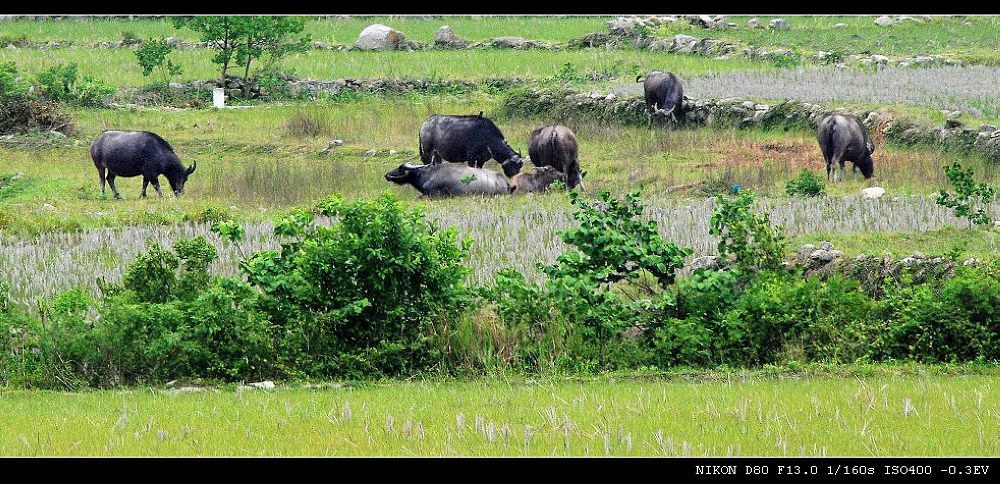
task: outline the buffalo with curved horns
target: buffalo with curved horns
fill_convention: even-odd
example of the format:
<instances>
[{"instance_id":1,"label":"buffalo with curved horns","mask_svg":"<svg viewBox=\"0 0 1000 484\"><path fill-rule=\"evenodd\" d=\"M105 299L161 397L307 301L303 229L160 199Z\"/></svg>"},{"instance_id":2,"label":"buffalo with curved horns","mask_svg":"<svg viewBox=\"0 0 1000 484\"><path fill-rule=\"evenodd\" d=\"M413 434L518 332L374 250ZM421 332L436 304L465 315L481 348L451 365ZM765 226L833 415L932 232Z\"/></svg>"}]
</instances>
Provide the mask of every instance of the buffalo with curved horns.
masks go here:
<instances>
[{"instance_id":1,"label":"buffalo with curved horns","mask_svg":"<svg viewBox=\"0 0 1000 484\"><path fill-rule=\"evenodd\" d=\"M489 159L497 160L507 177L512 177L518 173L523 165L523 160L520 152L515 152L505 140L504 136L497 126L481 112L477 115L432 115L422 125L419 132L419 153L423 164L435 164L443 161L467 163L471 167L482 168Z\"/></svg>"},{"instance_id":2,"label":"buffalo with curved horns","mask_svg":"<svg viewBox=\"0 0 1000 484\"><path fill-rule=\"evenodd\" d=\"M851 161L853 165L852 171L860 170L865 178L869 179L873 176L874 168L873 160L871 156L875 150L875 145L870 139L864 126L856 117L834 114L823 119L819 126L818 133L818 141L826 163L828 181L831 177L831 173L835 164L839 164L839 180L844 181L845 161ZM833 181L837 181L836 173Z\"/></svg>"},{"instance_id":3,"label":"buffalo with curved horns","mask_svg":"<svg viewBox=\"0 0 1000 484\"><path fill-rule=\"evenodd\" d=\"M109 130L101 133L90 146L90 152L101 182L102 196L106 191L106 185L110 185L116 199L121 199L114 182L116 177L128 177L143 176L143 183L141 197L145 198L148 185L152 184L158 195L162 196L158 178L161 174L166 178L176 196L182 195L187 180L196 169L197 162L186 168L182 164L170 145L162 138L154 133L143 131L121 131Z\"/></svg>"},{"instance_id":4,"label":"buffalo with curved horns","mask_svg":"<svg viewBox=\"0 0 1000 484\"><path fill-rule=\"evenodd\" d=\"M645 102L647 109L651 115L670 117L676 122L678 114L683 110L683 88L679 79L672 73L665 73L661 71L652 71L642 80L643 75L637 76L636 82L643 82Z\"/></svg>"}]
</instances>

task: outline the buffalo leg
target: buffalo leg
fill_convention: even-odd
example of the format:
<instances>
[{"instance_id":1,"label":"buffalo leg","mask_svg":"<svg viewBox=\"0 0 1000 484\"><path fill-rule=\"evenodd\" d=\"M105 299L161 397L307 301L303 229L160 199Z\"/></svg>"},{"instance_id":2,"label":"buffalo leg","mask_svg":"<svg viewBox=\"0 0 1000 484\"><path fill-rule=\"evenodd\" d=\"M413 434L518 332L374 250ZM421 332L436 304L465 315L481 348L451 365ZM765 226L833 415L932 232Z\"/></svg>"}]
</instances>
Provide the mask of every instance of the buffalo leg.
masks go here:
<instances>
[{"instance_id":1,"label":"buffalo leg","mask_svg":"<svg viewBox=\"0 0 1000 484\"><path fill-rule=\"evenodd\" d=\"M116 176L110 173L106 177L108 184L111 188L114 194L114 198L118 199L122 198L119 193L115 185L114 180Z\"/></svg>"},{"instance_id":2,"label":"buffalo leg","mask_svg":"<svg viewBox=\"0 0 1000 484\"><path fill-rule=\"evenodd\" d=\"M141 194L141 198L146 198L147 196L147 187L149 183L149 179L145 177L144 176Z\"/></svg>"},{"instance_id":3,"label":"buffalo leg","mask_svg":"<svg viewBox=\"0 0 1000 484\"><path fill-rule=\"evenodd\" d=\"M106 169L102 167L98 167L99 181L100 179L102 198L106 193Z\"/></svg>"},{"instance_id":4,"label":"buffalo leg","mask_svg":"<svg viewBox=\"0 0 1000 484\"><path fill-rule=\"evenodd\" d=\"M839 162L839 168L840 180L841 182L846 181L846 176L845 163L844 159Z\"/></svg>"},{"instance_id":5,"label":"buffalo leg","mask_svg":"<svg viewBox=\"0 0 1000 484\"><path fill-rule=\"evenodd\" d=\"M151 182L159 197L162 198L163 196L158 178L153 178L152 177Z\"/></svg>"}]
</instances>

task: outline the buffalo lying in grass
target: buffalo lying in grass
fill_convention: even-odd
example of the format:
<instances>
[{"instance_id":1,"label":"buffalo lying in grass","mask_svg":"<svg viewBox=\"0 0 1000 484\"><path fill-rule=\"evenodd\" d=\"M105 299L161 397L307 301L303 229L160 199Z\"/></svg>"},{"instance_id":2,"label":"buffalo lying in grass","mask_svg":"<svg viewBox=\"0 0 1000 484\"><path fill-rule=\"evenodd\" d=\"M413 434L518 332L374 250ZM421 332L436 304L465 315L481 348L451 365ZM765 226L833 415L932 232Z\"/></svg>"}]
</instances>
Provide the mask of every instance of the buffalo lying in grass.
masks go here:
<instances>
[{"instance_id":1,"label":"buffalo lying in grass","mask_svg":"<svg viewBox=\"0 0 1000 484\"><path fill-rule=\"evenodd\" d=\"M537 167L534 173L520 173L513 178L510 183L510 191L513 193L522 193L544 191L548 189L551 184L558 180L566 184L567 175L550 166Z\"/></svg>"},{"instance_id":2,"label":"buffalo lying in grass","mask_svg":"<svg viewBox=\"0 0 1000 484\"><path fill-rule=\"evenodd\" d=\"M470 167L482 168L489 159L495 159L502 167L507 177L512 177L518 173L523 165L522 156L508 145L502 133L494 122L480 115L432 115L423 124L419 133L419 153L423 164L435 164L443 161L468 163Z\"/></svg>"},{"instance_id":3,"label":"buffalo lying in grass","mask_svg":"<svg viewBox=\"0 0 1000 484\"><path fill-rule=\"evenodd\" d=\"M457 164L443 163L424 165L417 165L410 163L405 163L385 175L386 180L400 185L407 184L411 185L426 197L442 197L473 194L490 195L508 194L510 190L508 182L504 176L494 171Z\"/></svg>"},{"instance_id":4,"label":"buffalo lying in grass","mask_svg":"<svg viewBox=\"0 0 1000 484\"><path fill-rule=\"evenodd\" d=\"M845 161L851 161L853 165L852 171L860 170L866 179L872 178L874 170L873 160L871 156L875 149L875 145L871 141L864 126L856 117L834 114L823 119L819 126L818 139L820 147L826 162L828 180L830 180L834 164L839 164L839 181L844 180L845 170ZM838 181L835 174L834 181Z\"/></svg>"},{"instance_id":5,"label":"buffalo lying in grass","mask_svg":"<svg viewBox=\"0 0 1000 484\"><path fill-rule=\"evenodd\" d=\"M170 145L162 138L154 133L142 131L103 131L90 146L90 152L101 182L102 196L106 191L106 185L110 185L116 199L121 199L114 182L116 177L128 177L143 176L143 183L141 197L145 198L148 185L152 184L158 195L162 197L158 176L164 175L176 196L182 195L187 179L196 169L196 162L187 168L184 167Z\"/></svg>"}]
</instances>

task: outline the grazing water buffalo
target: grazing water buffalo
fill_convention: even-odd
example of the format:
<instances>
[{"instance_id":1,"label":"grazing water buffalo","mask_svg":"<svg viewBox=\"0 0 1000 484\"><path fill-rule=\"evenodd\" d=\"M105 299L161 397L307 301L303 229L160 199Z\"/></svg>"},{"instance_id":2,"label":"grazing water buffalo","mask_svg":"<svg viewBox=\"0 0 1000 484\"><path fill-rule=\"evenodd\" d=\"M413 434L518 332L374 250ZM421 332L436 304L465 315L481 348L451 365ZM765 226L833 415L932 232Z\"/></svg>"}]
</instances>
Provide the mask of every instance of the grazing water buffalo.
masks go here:
<instances>
[{"instance_id":1,"label":"grazing water buffalo","mask_svg":"<svg viewBox=\"0 0 1000 484\"><path fill-rule=\"evenodd\" d=\"M145 199L148 184L152 183L157 193L162 197L158 176L165 176L176 196L183 193L185 184L188 178L196 169L196 162L187 168L184 167L170 145L159 136L151 132L123 131L103 131L90 146L90 152L101 182L102 196L106 190L106 184L110 186L116 199L121 199L114 182L116 177L126 177L143 176L143 183L141 195Z\"/></svg>"},{"instance_id":2,"label":"grazing water buffalo","mask_svg":"<svg viewBox=\"0 0 1000 484\"><path fill-rule=\"evenodd\" d=\"M535 129L530 135L529 148L529 158L536 167L550 166L566 175L566 183L568 188L572 189L579 185L584 190L583 179L578 159L578 144L576 136L569 128L559 125L551 125Z\"/></svg>"},{"instance_id":3,"label":"grazing water buffalo","mask_svg":"<svg viewBox=\"0 0 1000 484\"><path fill-rule=\"evenodd\" d=\"M512 193L519 192L525 193L530 192L543 191L547 190L550 185L557 180L562 180L565 184L567 178L565 174L550 166L543 166L537 168L534 173L520 173L512 178L510 185L510 190Z\"/></svg>"},{"instance_id":4,"label":"grazing water buffalo","mask_svg":"<svg viewBox=\"0 0 1000 484\"><path fill-rule=\"evenodd\" d=\"M844 180L845 160L853 162L853 171L860 169L865 178L869 180L873 175L874 168L871 156L875 149L874 144L870 141L866 129L856 117L834 114L823 119L819 126L818 139L820 147L826 162L827 176L829 181L834 164L839 164L840 181ZM834 174L834 182L838 178Z\"/></svg>"},{"instance_id":5,"label":"grazing water buffalo","mask_svg":"<svg viewBox=\"0 0 1000 484\"><path fill-rule=\"evenodd\" d=\"M676 122L676 117L683 109L683 89L680 80L672 73L665 73L661 71L653 71L646 76L643 82L645 102L648 111L653 115L669 116ZM640 82L642 75L636 77L636 82Z\"/></svg>"},{"instance_id":6,"label":"grazing water buffalo","mask_svg":"<svg viewBox=\"0 0 1000 484\"><path fill-rule=\"evenodd\" d=\"M488 160L493 159L499 163L507 177L512 177L518 173L523 165L523 160L520 153L514 151L506 142L502 133L494 123L480 114L478 115L432 115L423 124L419 133L419 149L420 157L424 164L435 164L443 161L454 162L466 162L471 167L482 168Z\"/></svg>"},{"instance_id":7,"label":"grazing water buffalo","mask_svg":"<svg viewBox=\"0 0 1000 484\"><path fill-rule=\"evenodd\" d=\"M410 163L405 163L385 175L386 180L400 185L407 184L411 185L426 197L442 197L469 194L493 195L508 194L510 190L506 178L497 172L463 165L439 163L426 165L417 165Z\"/></svg>"}]
</instances>

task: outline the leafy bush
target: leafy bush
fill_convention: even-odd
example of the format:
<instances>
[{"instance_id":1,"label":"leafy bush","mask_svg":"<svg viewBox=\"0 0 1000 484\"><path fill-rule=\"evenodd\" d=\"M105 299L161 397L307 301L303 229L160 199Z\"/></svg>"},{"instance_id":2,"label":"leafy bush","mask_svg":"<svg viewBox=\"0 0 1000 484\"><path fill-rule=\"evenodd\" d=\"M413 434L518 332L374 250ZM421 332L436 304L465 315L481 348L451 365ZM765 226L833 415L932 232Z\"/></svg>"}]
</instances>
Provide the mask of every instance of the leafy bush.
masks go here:
<instances>
[{"instance_id":1,"label":"leafy bush","mask_svg":"<svg viewBox=\"0 0 1000 484\"><path fill-rule=\"evenodd\" d=\"M964 169L962 165L957 161L944 169L945 173L955 190L955 194L942 190L938 194L937 204L954 209L955 216L966 218L971 225L986 225L992 223L992 219L988 213L986 207L992 200L995 194L995 190L985 184L976 185L972 168Z\"/></svg>"},{"instance_id":2,"label":"leafy bush","mask_svg":"<svg viewBox=\"0 0 1000 484\"><path fill-rule=\"evenodd\" d=\"M285 338L313 361L303 363L327 374L340 374L352 365L361 365L368 374L380 372L390 374L417 369L429 364L428 329L436 320L456 318L466 301L463 279L469 270L461 264L468 248L468 240L459 244L455 229L441 231L425 220L420 208L405 210L395 196L387 194L376 199L347 203L339 197L332 197L319 204L318 213L337 221L329 226L317 226L314 213L300 212L278 222L274 233L285 239L279 250L256 253L241 264L249 282L268 294L273 320L291 333Z\"/></svg>"},{"instance_id":3,"label":"leafy bush","mask_svg":"<svg viewBox=\"0 0 1000 484\"><path fill-rule=\"evenodd\" d=\"M38 73L37 78L39 92L41 96L54 101L86 106L99 106L115 92L115 88L91 76L85 76L79 80L77 64L73 63L68 65L59 64Z\"/></svg>"},{"instance_id":4,"label":"leafy bush","mask_svg":"<svg viewBox=\"0 0 1000 484\"><path fill-rule=\"evenodd\" d=\"M16 62L10 61L4 63L0 63L0 102L5 102L9 99L19 97L25 95L28 91L28 85L19 77Z\"/></svg>"},{"instance_id":5,"label":"leafy bush","mask_svg":"<svg viewBox=\"0 0 1000 484\"><path fill-rule=\"evenodd\" d=\"M784 255L785 240L780 228L771 225L768 215L758 215L752 209L754 194L750 191L741 191L734 197L716 196L715 201L718 207L711 217L710 233L719 238L718 251L720 259L725 263L730 264L746 279L759 271L776 270L781 267Z\"/></svg>"},{"instance_id":6,"label":"leafy bush","mask_svg":"<svg viewBox=\"0 0 1000 484\"><path fill-rule=\"evenodd\" d=\"M797 195L809 197L813 197L823 195L825 187L822 178L807 170L803 170L797 177L786 184L786 193L791 196Z\"/></svg>"},{"instance_id":7,"label":"leafy bush","mask_svg":"<svg viewBox=\"0 0 1000 484\"><path fill-rule=\"evenodd\" d=\"M142 69L144 76L150 76L154 70L158 72L163 83L168 83L172 77L182 74L182 68L166 57L176 48L173 45L167 44L164 39L148 39L142 43L140 48L135 51L137 61Z\"/></svg>"}]
</instances>

